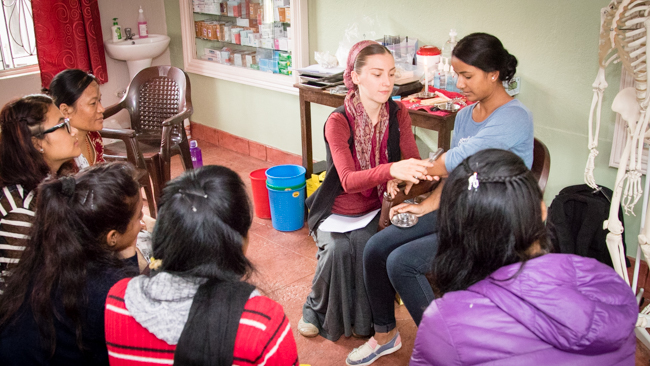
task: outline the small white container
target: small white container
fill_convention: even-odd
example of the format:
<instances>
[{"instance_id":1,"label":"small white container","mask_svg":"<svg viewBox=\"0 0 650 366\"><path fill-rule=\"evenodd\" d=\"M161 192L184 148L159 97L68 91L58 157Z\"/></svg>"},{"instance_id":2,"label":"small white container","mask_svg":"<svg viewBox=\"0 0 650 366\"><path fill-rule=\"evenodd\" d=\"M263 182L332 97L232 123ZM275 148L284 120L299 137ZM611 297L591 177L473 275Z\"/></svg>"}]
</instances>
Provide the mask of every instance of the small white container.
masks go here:
<instances>
[{"instance_id":1,"label":"small white container","mask_svg":"<svg viewBox=\"0 0 650 366\"><path fill-rule=\"evenodd\" d=\"M427 65L429 75L432 77L440 62L441 58L441 50L434 46L423 46L416 52L416 62L419 70L424 74L424 65Z\"/></svg>"}]
</instances>

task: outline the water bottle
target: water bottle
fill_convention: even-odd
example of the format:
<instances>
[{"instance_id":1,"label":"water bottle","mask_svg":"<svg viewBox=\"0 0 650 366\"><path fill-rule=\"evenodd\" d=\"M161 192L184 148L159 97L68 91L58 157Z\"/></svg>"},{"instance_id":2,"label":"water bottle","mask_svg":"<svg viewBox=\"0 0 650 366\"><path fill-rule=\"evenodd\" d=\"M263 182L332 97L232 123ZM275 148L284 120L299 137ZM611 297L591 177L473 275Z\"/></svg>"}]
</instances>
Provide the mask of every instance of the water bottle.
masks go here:
<instances>
[{"instance_id":1,"label":"water bottle","mask_svg":"<svg viewBox=\"0 0 650 366\"><path fill-rule=\"evenodd\" d=\"M194 169L196 169L203 166L201 149L199 148L196 140L191 140L190 143L190 153L193 166Z\"/></svg>"}]
</instances>

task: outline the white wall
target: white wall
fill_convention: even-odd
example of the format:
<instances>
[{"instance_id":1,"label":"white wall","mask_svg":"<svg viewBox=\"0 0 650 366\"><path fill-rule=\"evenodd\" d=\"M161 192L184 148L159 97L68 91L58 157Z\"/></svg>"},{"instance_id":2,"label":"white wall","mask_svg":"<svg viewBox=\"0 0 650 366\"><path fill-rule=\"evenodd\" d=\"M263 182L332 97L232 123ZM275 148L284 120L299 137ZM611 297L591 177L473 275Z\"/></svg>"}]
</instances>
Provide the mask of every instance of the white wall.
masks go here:
<instances>
[{"instance_id":1,"label":"white wall","mask_svg":"<svg viewBox=\"0 0 650 366\"><path fill-rule=\"evenodd\" d=\"M167 34L167 27L163 0L141 0L137 1L121 0L98 0L103 36L104 40L111 39L112 18L118 18L118 23L123 29L129 26L136 35L137 28L138 10L141 5L147 18L149 34ZM127 88L130 81L126 62L115 60L106 55L106 62L109 81L100 87L103 106L111 106L120 100L115 94ZM128 127L129 123L125 110L114 117L105 121L105 127ZM171 65L169 48L163 54L153 60L152 65Z\"/></svg>"},{"instance_id":2,"label":"white wall","mask_svg":"<svg viewBox=\"0 0 650 366\"><path fill-rule=\"evenodd\" d=\"M21 97L28 94L41 93L41 81L39 72L27 75L14 77L9 77L0 79L0 108L13 99Z\"/></svg>"},{"instance_id":3,"label":"white wall","mask_svg":"<svg viewBox=\"0 0 650 366\"><path fill-rule=\"evenodd\" d=\"M130 27L137 32L138 8L142 5L148 22L149 32L157 34L167 34L165 11L163 0L142 0L138 1L120 0L98 0L104 41L110 38L110 28L112 24L112 18L117 17L119 24L123 27ZM120 99L115 95L119 91L125 89L130 81L126 62L114 60L106 55L108 82L101 86L103 104L107 106L117 103ZM14 98L29 94L41 92L40 74L31 74L22 76L0 79L0 107ZM163 54L153 60L153 65L170 65L170 50L166 50ZM107 126L113 126L117 123L126 127L129 123L121 117L119 121L106 121Z\"/></svg>"}]
</instances>

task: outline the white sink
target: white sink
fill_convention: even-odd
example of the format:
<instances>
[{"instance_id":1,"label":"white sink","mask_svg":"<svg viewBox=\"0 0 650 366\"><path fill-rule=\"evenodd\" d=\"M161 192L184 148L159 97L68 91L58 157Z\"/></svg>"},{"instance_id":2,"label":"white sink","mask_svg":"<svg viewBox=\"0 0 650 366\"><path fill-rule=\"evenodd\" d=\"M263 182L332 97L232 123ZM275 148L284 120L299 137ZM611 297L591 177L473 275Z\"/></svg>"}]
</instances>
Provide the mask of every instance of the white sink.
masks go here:
<instances>
[{"instance_id":1,"label":"white sink","mask_svg":"<svg viewBox=\"0 0 650 366\"><path fill-rule=\"evenodd\" d=\"M106 40L104 43L108 56L114 59L127 62L127 66L129 70L130 80L141 70L151 66L152 59L162 54L168 47L170 40L170 36L155 34L149 34L148 38L140 38L134 35L133 40L124 40L117 42L112 42L112 40Z\"/></svg>"}]
</instances>

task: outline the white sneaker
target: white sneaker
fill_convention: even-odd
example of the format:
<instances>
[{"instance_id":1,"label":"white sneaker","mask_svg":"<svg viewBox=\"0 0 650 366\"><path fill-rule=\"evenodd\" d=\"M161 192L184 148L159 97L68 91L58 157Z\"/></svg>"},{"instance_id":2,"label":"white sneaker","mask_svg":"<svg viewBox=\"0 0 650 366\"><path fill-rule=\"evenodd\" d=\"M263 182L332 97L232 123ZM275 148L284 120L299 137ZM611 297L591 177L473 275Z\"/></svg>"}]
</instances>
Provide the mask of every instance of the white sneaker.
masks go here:
<instances>
[{"instance_id":1,"label":"white sneaker","mask_svg":"<svg viewBox=\"0 0 650 366\"><path fill-rule=\"evenodd\" d=\"M387 343L383 345L378 345L376 340L373 337L362 346L354 349L348 356L345 363L349 366L363 366L370 365L380 357L386 355L396 352L402 347L401 338L398 331L395 336Z\"/></svg>"},{"instance_id":2,"label":"white sneaker","mask_svg":"<svg viewBox=\"0 0 650 366\"><path fill-rule=\"evenodd\" d=\"M314 325L305 321L303 316L301 318L297 327L298 331L302 336L311 338L317 336L319 333L319 328Z\"/></svg>"}]
</instances>

